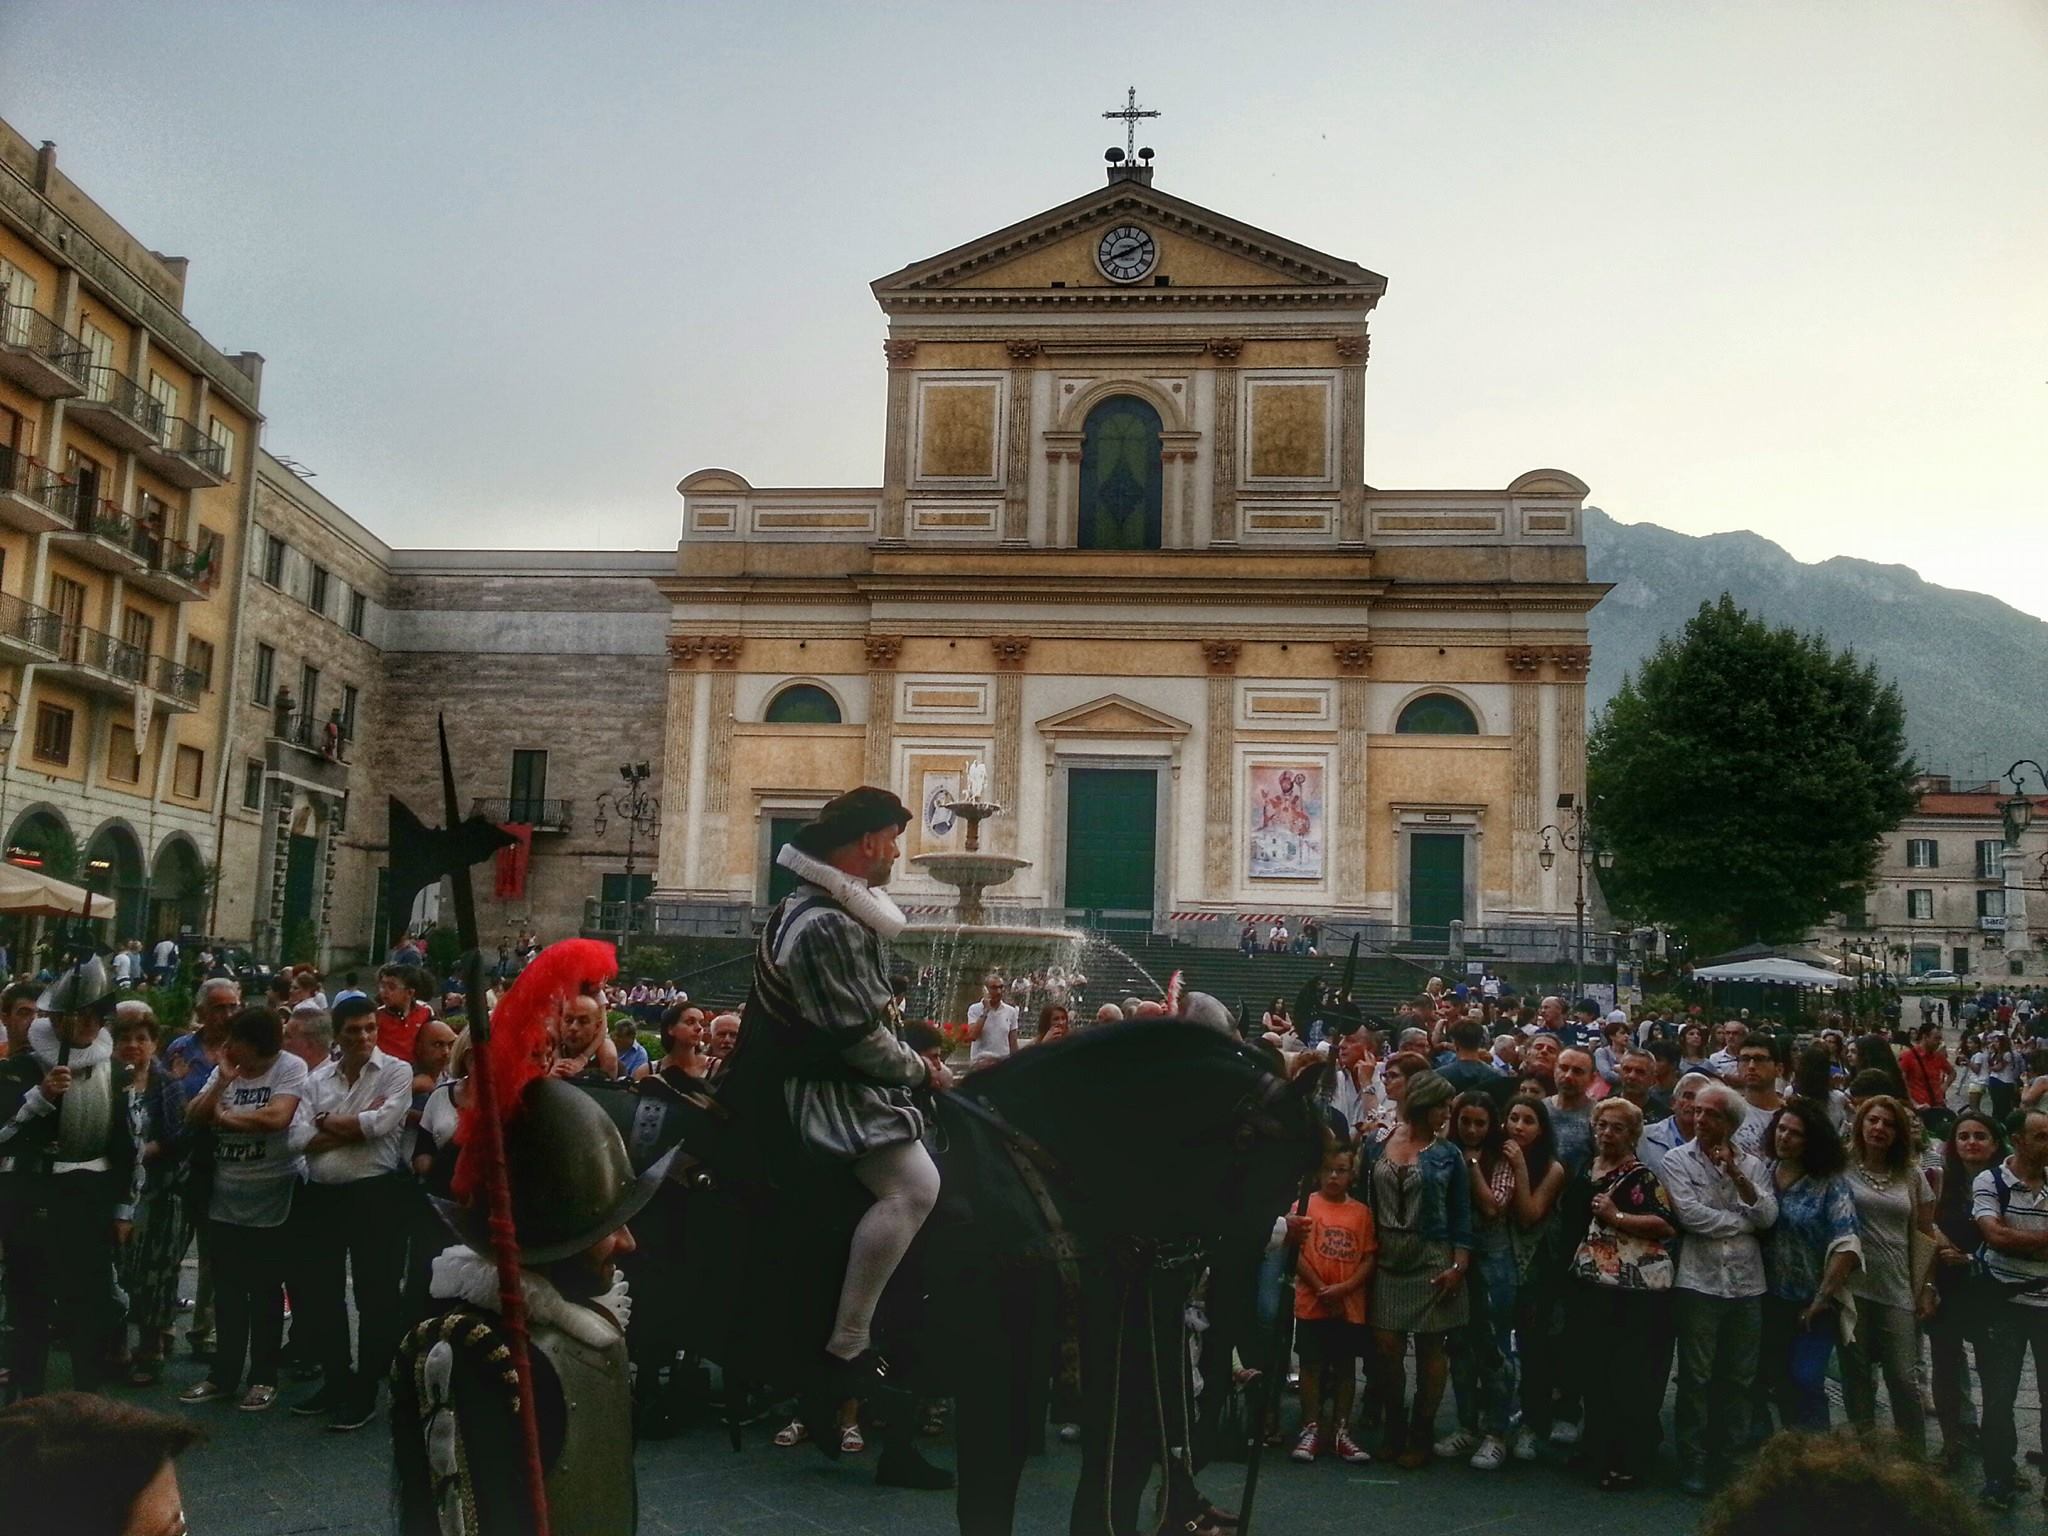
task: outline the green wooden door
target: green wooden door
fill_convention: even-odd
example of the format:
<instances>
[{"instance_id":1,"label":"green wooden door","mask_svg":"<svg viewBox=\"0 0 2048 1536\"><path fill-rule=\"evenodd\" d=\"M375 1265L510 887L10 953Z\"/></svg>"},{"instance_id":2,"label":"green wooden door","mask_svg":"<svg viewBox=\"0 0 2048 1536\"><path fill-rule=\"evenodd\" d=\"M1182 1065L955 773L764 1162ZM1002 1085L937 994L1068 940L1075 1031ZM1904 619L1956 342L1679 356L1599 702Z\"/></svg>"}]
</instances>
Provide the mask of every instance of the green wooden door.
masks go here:
<instances>
[{"instance_id":1,"label":"green wooden door","mask_svg":"<svg viewBox=\"0 0 2048 1536\"><path fill-rule=\"evenodd\" d=\"M293 834L289 840L284 896L283 938L287 943L300 936L297 930L312 919L315 870L318 860L318 838ZM286 959L312 960L314 955L285 955Z\"/></svg>"},{"instance_id":2,"label":"green wooden door","mask_svg":"<svg viewBox=\"0 0 2048 1536\"><path fill-rule=\"evenodd\" d=\"M1155 892L1157 772L1149 770L1095 769L1071 769L1068 780L1065 902L1068 908L1139 914L1099 919L1104 926L1148 926Z\"/></svg>"},{"instance_id":3,"label":"green wooden door","mask_svg":"<svg viewBox=\"0 0 2048 1536\"><path fill-rule=\"evenodd\" d=\"M775 861L782 849L806 822L804 817L775 817L770 820L770 875L767 887L767 900L770 906L779 902L793 891L798 882L796 875Z\"/></svg>"},{"instance_id":4,"label":"green wooden door","mask_svg":"<svg viewBox=\"0 0 2048 1536\"><path fill-rule=\"evenodd\" d=\"M1409 836L1409 922L1417 941L1439 944L1448 942L1450 922L1465 917L1464 838L1461 834L1428 833Z\"/></svg>"}]
</instances>

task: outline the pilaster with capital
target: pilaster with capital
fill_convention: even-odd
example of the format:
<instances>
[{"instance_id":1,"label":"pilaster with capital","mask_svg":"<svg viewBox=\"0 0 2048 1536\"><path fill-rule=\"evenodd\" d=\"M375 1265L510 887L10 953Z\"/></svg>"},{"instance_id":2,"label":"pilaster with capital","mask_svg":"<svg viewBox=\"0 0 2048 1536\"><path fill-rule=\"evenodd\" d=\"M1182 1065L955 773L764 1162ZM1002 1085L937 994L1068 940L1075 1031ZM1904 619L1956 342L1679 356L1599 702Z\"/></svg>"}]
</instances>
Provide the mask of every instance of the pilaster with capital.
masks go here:
<instances>
[{"instance_id":1,"label":"pilaster with capital","mask_svg":"<svg viewBox=\"0 0 2048 1536\"><path fill-rule=\"evenodd\" d=\"M1361 669L1340 677L1338 684L1338 783L1340 812L1335 821L1341 835L1336 851L1336 899L1341 902L1363 902L1366 888L1366 849L1368 682Z\"/></svg>"},{"instance_id":2,"label":"pilaster with capital","mask_svg":"<svg viewBox=\"0 0 2048 1536\"><path fill-rule=\"evenodd\" d=\"M1010 814L994 819L995 849L1012 855L1016 850L1019 799L1022 779L1021 766L1023 734L1023 670L1031 642L1027 636L998 637L991 642L995 658L993 796Z\"/></svg>"},{"instance_id":3,"label":"pilaster with capital","mask_svg":"<svg viewBox=\"0 0 2048 1536\"><path fill-rule=\"evenodd\" d=\"M1340 544L1363 545L1366 541L1364 457L1364 389L1365 375L1363 337L1341 339L1337 347L1341 358L1349 356L1344 342L1355 339L1359 344L1356 363L1348 362L1341 370L1339 441L1340 506L1339 511Z\"/></svg>"},{"instance_id":4,"label":"pilaster with capital","mask_svg":"<svg viewBox=\"0 0 2048 1536\"><path fill-rule=\"evenodd\" d=\"M1214 546L1230 546L1238 543L1237 486L1237 449L1240 389L1235 362L1242 345L1240 340L1211 341L1210 350L1219 359L1214 371L1214 428L1212 448L1213 475L1210 544Z\"/></svg>"},{"instance_id":5,"label":"pilaster with capital","mask_svg":"<svg viewBox=\"0 0 2048 1536\"><path fill-rule=\"evenodd\" d=\"M1222 899L1234 889L1232 799L1234 790L1235 672L1242 645L1234 641L1214 639L1201 641L1208 672L1204 744L1205 766L1205 814L1203 899Z\"/></svg>"},{"instance_id":6,"label":"pilaster with capital","mask_svg":"<svg viewBox=\"0 0 2048 1536\"><path fill-rule=\"evenodd\" d=\"M1041 351L1037 340L1022 339L1009 341L1005 346L1012 363L1009 380L1007 452L1005 461L1006 481L1000 536L1003 544L1020 546L1029 543L1029 495L1034 373L1031 360Z\"/></svg>"},{"instance_id":7,"label":"pilaster with capital","mask_svg":"<svg viewBox=\"0 0 2048 1536\"><path fill-rule=\"evenodd\" d=\"M1557 689L1558 727L1558 764L1560 793L1568 792L1582 800L1585 792L1586 713L1585 680L1590 665L1591 649L1589 645L1570 645L1552 648L1551 658L1559 677Z\"/></svg>"},{"instance_id":8,"label":"pilaster with capital","mask_svg":"<svg viewBox=\"0 0 2048 1536\"><path fill-rule=\"evenodd\" d=\"M1542 901L1540 864L1538 858L1541 799L1542 740L1541 717L1542 691L1532 671L1513 671L1513 654L1511 650L1510 719L1511 749L1510 900L1518 909L1535 909Z\"/></svg>"},{"instance_id":9,"label":"pilaster with capital","mask_svg":"<svg viewBox=\"0 0 2048 1536\"><path fill-rule=\"evenodd\" d=\"M912 372L917 345L914 340L892 338L883 343L888 371L881 543L901 544L905 537Z\"/></svg>"},{"instance_id":10,"label":"pilaster with capital","mask_svg":"<svg viewBox=\"0 0 2048 1536\"><path fill-rule=\"evenodd\" d=\"M866 638L864 649L869 668L868 710L863 759L863 783L881 787L890 786L895 708L896 666L902 644L901 636L871 635Z\"/></svg>"},{"instance_id":11,"label":"pilaster with capital","mask_svg":"<svg viewBox=\"0 0 2048 1536\"><path fill-rule=\"evenodd\" d=\"M694 639L671 637L667 677L663 763L661 830L657 845L656 886L661 891L680 891L689 884L689 833L692 811L691 785L697 697L701 674L692 666L698 650ZM678 639L686 640L679 649Z\"/></svg>"}]
</instances>

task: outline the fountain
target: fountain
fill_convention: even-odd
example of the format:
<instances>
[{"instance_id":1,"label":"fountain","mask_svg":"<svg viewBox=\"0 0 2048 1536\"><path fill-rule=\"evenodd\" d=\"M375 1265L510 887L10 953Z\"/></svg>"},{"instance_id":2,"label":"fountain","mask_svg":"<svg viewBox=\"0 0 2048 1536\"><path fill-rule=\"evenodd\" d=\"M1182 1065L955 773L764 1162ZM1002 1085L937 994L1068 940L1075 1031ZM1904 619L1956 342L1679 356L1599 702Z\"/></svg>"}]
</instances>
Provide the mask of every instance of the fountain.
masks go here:
<instances>
[{"instance_id":1,"label":"fountain","mask_svg":"<svg viewBox=\"0 0 2048 1536\"><path fill-rule=\"evenodd\" d=\"M1005 976L1078 954L1086 935L1073 929L988 922L984 892L1004 884L1032 864L1030 860L980 849L980 824L1004 810L988 798L986 765L978 761L968 764L962 798L943 793L938 803L966 827L962 850L914 855L910 862L958 892L957 913L951 922L912 923L893 941L896 950L936 970L932 999L937 1017L948 1022L964 1022L968 1006L982 997L982 977L993 968Z\"/></svg>"}]
</instances>

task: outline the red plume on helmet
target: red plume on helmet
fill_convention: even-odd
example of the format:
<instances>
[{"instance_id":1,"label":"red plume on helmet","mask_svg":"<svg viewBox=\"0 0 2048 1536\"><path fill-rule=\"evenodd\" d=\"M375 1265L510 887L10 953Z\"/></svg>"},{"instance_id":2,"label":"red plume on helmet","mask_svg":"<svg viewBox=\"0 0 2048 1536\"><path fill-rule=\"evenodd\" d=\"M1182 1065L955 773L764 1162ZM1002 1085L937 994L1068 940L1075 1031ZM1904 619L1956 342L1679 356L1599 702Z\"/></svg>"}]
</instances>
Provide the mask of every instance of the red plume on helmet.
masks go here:
<instances>
[{"instance_id":1,"label":"red plume on helmet","mask_svg":"<svg viewBox=\"0 0 2048 1536\"><path fill-rule=\"evenodd\" d=\"M618 970L615 947L603 941L567 938L543 949L516 978L493 1012L487 1047L496 1099L503 1121L509 1125L517 1116L527 1085L544 1074L539 1061L548 1023L574 996L611 978ZM469 1201L482 1180L480 1139L471 1135L477 1108L473 1102L461 1111L456 1137L461 1149L451 1189L458 1200Z\"/></svg>"}]
</instances>

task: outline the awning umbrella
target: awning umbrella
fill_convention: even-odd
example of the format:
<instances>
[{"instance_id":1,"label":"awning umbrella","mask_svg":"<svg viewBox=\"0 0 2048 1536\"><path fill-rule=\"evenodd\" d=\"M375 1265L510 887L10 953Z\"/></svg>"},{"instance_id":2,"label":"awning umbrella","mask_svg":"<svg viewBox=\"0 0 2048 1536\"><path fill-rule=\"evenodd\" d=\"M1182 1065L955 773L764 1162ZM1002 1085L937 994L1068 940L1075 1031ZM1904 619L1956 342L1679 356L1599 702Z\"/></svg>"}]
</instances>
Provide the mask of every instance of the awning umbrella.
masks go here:
<instances>
[{"instance_id":1,"label":"awning umbrella","mask_svg":"<svg viewBox=\"0 0 2048 1536\"><path fill-rule=\"evenodd\" d=\"M0 912L22 916L112 918L116 913L116 904L111 897L89 893L83 888L8 862L0 861Z\"/></svg>"}]
</instances>

